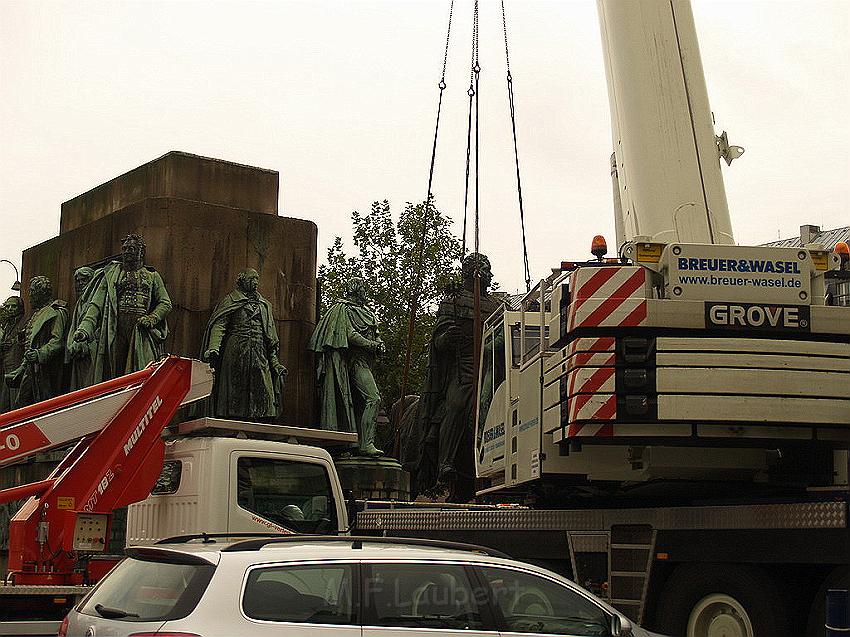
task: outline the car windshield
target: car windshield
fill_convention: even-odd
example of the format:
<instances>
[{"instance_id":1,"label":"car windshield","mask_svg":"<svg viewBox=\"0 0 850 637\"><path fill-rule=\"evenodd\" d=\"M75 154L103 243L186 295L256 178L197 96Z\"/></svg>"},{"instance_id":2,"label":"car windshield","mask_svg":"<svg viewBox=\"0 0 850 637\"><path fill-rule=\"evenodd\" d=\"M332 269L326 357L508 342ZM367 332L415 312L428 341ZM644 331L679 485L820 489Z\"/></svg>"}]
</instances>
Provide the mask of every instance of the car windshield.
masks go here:
<instances>
[{"instance_id":1,"label":"car windshield","mask_svg":"<svg viewBox=\"0 0 850 637\"><path fill-rule=\"evenodd\" d=\"M126 558L99 584L77 609L79 613L127 622L164 621L184 618L194 609L206 588L215 569L214 565L200 564L182 564Z\"/></svg>"}]
</instances>

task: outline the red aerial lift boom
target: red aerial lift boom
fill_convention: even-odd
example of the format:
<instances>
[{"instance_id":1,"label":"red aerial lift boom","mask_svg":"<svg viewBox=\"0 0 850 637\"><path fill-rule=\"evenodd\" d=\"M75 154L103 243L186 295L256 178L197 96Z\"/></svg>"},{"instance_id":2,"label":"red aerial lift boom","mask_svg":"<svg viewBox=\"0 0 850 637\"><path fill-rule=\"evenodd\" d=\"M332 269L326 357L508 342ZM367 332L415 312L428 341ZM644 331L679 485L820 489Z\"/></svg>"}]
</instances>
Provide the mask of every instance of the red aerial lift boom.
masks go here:
<instances>
[{"instance_id":1,"label":"red aerial lift boom","mask_svg":"<svg viewBox=\"0 0 850 637\"><path fill-rule=\"evenodd\" d=\"M212 388L212 374L208 365L186 358L170 356L143 370L4 414L0 416L0 467L36 453L77 443L46 480L0 490L0 503L29 498L11 520L9 532L9 576L16 584L71 585L96 581L111 563L80 560L105 550L113 510L147 498L162 468L164 448L160 435L180 406L207 396Z\"/></svg>"}]
</instances>

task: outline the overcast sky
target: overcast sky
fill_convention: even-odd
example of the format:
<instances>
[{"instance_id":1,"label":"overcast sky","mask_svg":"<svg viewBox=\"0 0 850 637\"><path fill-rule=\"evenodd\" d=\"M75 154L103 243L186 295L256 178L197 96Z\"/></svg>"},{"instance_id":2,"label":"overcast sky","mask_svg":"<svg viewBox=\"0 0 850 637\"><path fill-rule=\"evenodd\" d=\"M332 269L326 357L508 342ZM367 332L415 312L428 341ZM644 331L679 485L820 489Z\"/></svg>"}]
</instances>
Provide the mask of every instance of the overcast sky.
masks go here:
<instances>
[{"instance_id":1,"label":"overcast sky","mask_svg":"<svg viewBox=\"0 0 850 637\"><path fill-rule=\"evenodd\" d=\"M449 0L385 0L286 2L57 2L2 0L0 4L0 257L20 263L21 250L58 234L60 203L172 149L279 170L281 178L280 214L312 220L318 225L320 262L335 234L350 238L350 213L387 197L398 212L406 202L424 199ZM756 243L796 234L802 222L831 227L849 224L850 142L850 2L843 0L694 1L694 12L716 125L747 153L723 171L737 242ZM591 236L601 232L614 244L609 159L611 149L608 103L595 1L507 0L507 10L532 277L539 278L563 259L587 258ZM505 63L499 2L484 0L481 6L481 243L504 290L523 286L518 213L505 83ZM472 0L456 0L434 190L440 207L461 221ZM0 263L0 296L12 283L12 268Z\"/></svg>"}]
</instances>

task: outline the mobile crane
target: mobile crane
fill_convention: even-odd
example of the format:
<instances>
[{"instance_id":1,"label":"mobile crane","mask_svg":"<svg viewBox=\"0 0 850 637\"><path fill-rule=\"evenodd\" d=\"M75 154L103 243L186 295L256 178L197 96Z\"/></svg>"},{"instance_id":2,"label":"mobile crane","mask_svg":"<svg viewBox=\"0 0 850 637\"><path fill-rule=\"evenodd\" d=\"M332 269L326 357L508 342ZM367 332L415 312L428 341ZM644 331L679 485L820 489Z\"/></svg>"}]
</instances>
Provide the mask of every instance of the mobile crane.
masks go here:
<instances>
[{"instance_id":1,"label":"mobile crane","mask_svg":"<svg viewBox=\"0 0 850 637\"><path fill-rule=\"evenodd\" d=\"M523 503L531 508L490 509L466 506L371 504L357 518L359 530L470 541L493 546L522 559L543 562L588 586L647 628L689 637L822 636L826 588L850 586L850 541L847 470L850 441L850 308L826 304L825 279L841 269L841 257L820 245L786 248L735 246L719 161L730 163L744 151L714 133L691 8L688 0L598 0L613 133L612 167L617 257L609 260L601 236L593 242L594 262L562 262L515 306L499 310L484 321L477 404L475 461L481 501Z\"/></svg>"}]
</instances>

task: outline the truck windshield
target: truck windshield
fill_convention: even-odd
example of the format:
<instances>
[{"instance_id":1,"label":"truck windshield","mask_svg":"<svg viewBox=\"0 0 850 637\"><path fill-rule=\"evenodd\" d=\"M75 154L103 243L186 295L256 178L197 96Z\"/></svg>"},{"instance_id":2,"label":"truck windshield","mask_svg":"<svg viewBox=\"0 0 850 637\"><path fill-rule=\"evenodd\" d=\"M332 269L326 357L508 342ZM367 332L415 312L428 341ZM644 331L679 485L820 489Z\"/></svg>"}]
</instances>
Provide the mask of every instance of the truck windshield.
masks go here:
<instances>
[{"instance_id":1,"label":"truck windshield","mask_svg":"<svg viewBox=\"0 0 850 637\"><path fill-rule=\"evenodd\" d=\"M239 506L265 519L300 533L329 533L337 530L336 508L330 481L326 468L321 464L268 458L240 457L237 462L238 495L237 500Z\"/></svg>"},{"instance_id":2,"label":"truck windshield","mask_svg":"<svg viewBox=\"0 0 850 637\"><path fill-rule=\"evenodd\" d=\"M181 564L164 561L151 561L126 558L106 577L78 607L78 612L89 615L130 622L168 621L186 617L193 611L208 585L215 568L212 564Z\"/></svg>"}]
</instances>

